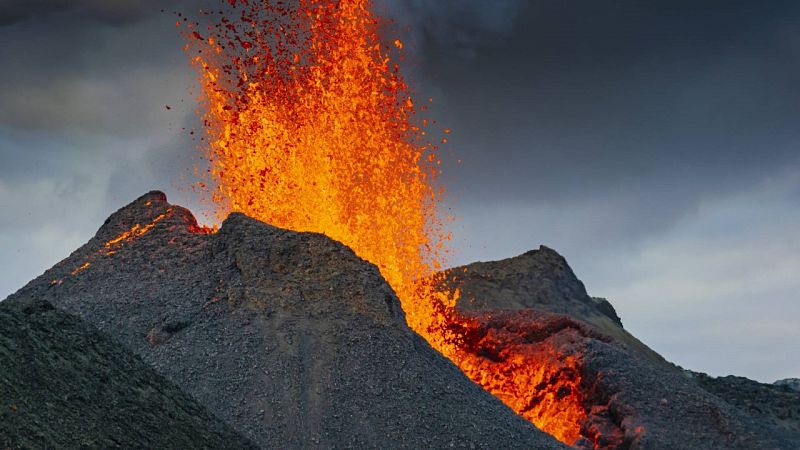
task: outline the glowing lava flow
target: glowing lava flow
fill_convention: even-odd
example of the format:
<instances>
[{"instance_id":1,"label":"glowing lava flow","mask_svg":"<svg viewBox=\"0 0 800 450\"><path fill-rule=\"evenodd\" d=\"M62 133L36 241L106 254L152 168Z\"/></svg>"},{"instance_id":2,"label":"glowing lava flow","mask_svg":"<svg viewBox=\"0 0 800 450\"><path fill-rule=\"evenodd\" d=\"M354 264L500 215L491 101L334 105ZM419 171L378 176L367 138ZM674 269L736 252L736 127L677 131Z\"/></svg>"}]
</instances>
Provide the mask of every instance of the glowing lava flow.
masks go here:
<instances>
[{"instance_id":1,"label":"glowing lava flow","mask_svg":"<svg viewBox=\"0 0 800 450\"><path fill-rule=\"evenodd\" d=\"M518 411L534 408L536 412L525 416L564 441L574 441L579 427L578 413L570 410L562 421L537 420L538 416L558 416L564 408L554 403L522 401L530 395L529 376L513 369L520 364L532 365L531 357L511 359L502 370L476 356L456 330L453 323L459 321L453 307L457 294L436 289L436 275L442 268L448 236L438 210L442 193L435 183L440 170L435 146L426 140L426 120L416 117L416 106L394 60L403 46L402 41L382 42L378 35L379 21L370 11L370 0L300 0L296 3L264 0L228 0L227 13L204 13L210 25L180 19L188 43L186 49L201 75L210 168L198 187L209 193L221 219L234 209L273 225L294 230L320 232L351 247L361 257L375 264L401 300L409 325L474 379Z\"/></svg>"},{"instance_id":2,"label":"glowing lava flow","mask_svg":"<svg viewBox=\"0 0 800 450\"><path fill-rule=\"evenodd\" d=\"M156 225L171 214L174 209L168 208L165 213L160 214L154 217L149 223L142 225L138 223L133 225L130 229L122 232L104 243L102 247L96 253L90 254L89 258L80 266L71 271L70 275L74 277L90 267L99 258L113 255L124 246L130 243L135 239L144 235L151 231ZM214 230L204 227L190 226L188 231L196 233L208 233ZM64 278L52 280L51 285L60 285L64 282ZM145 205L150 207L150 201Z\"/></svg>"}]
</instances>

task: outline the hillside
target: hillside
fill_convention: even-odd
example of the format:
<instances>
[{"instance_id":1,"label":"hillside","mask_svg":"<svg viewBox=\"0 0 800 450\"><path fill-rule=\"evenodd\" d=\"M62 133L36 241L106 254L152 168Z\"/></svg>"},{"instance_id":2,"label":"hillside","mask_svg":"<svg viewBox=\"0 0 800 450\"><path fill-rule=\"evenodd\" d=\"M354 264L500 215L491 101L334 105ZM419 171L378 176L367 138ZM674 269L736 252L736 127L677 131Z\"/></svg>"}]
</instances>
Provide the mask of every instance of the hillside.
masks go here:
<instances>
[{"instance_id":1,"label":"hillside","mask_svg":"<svg viewBox=\"0 0 800 450\"><path fill-rule=\"evenodd\" d=\"M106 336L80 320L55 309L48 302L38 301L0 302L0 428L0 449L65 448L162 448L245 449L256 448L141 360Z\"/></svg>"}]
</instances>

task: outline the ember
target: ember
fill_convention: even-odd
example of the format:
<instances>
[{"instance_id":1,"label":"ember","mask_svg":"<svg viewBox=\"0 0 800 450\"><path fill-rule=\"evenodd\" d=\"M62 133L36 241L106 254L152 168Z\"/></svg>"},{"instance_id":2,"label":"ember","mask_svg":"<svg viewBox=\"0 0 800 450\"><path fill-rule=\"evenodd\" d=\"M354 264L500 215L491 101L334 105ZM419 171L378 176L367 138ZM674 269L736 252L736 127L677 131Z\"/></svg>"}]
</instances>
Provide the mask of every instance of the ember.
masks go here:
<instances>
[{"instance_id":1,"label":"ember","mask_svg":"<svg viewBox=\"0 0 800 450\"><path fill-rule=\"evenodd\" d=\"M418 117L418 107L396 63L404 46L400 39L382 40L379 35L380 20L371 13L369 0L301 0L291 7L284 2L229 0L228 13L203 13L211 24L189 23L183 28L188 52L201 77L210 169L197 185L215 205L220 219L235 210L282 228L323 233L351 247L359 256L375 264L400 298L409 326L428 340L432 346L457 363L467 375L544 430L571 444L577 439L584 413L578 388L580 377L576 359L517 342L510 332L484 336L479 343L464 338L480 326L459 316L453 308L459 292L437 289L437 278L447 258L447 220L440 213L443 190L437 184L440 162L435 145L428 140L428 121ZM489 361L483 352L490 343L504 357Z\"/></svg>"}]
</instances>

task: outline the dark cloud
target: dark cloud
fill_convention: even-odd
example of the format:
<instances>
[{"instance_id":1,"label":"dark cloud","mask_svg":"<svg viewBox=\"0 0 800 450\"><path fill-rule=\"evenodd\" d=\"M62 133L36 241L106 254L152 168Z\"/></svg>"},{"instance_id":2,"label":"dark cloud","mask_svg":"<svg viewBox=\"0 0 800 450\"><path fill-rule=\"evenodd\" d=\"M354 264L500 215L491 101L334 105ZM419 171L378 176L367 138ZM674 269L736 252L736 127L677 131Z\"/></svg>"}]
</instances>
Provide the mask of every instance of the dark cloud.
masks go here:
<instances>
[{"instance_id":1,"label":"dark cloud","mask_svg":"<svg viewBox=\"0 0 800 450\"><path fill-rule=\"evenodd\" d=\"M56 13L68 12L74 12L82 16L101 22L118 25L136 21L159 12L163 5L168 2L157 0L4 0L0 6L0 26L7 25L28 19L41 17Z\"/></svg>"},{"instance_id":2,"label":"dark cloud","mask_svg":"<svg viewBox=\"0 0 800 450\"><path fill-rule=\"evenodd\" d=\"M142 130L171 120L176 115L165 110L165 103L175 106L188 95L186 79L193 74L181 50L182 41L174 26L174 16L167 12L121 26L109 26L93 23L94 19L81 13L77 5L71 9L0 28L0 39L6 44L0 48L0 59L11 62L4 67L3 82L0 86L0 123L18 130L78 133L102 133L110 135L139 135ZM110 8L123 2L112 2L102 8Z\"/></svg>"},{"instance_id":3,"label":"dark cloud","mask_svg":"<svg viewBox=\"0 0 800 450\"><path fill-rule=\"evenodd\" d=\"M751 287L775 273L795 273L798 244L795 231L800 225L791 209L798 199L787 194L800 190L797 176L785 175L800 171L800 39L800 3L788 1L755 2L738 0L688 1L513 1L501 3L421 0L394 4L400 23L410 24L411 71L422 96L435 97L433 116L454 130L445 151L445 180L455 204L458 262L505 257L545 243L563 251L594 294L610 296L628 325L647 342L680 363L719 374L748 373L763 380L793 374L799 367L778 361L766 366L756 355L771 344L788 354L794 352L792 325L796 327L790 293L799 287L790 275L752 290L731 295L743 283ZM767 329L774 322L775 336L764 334L750 343L729 334L735 327ZM703 353L691 353L700 341L724 356L699 365ZM740 315L766 296L771 299L758 318ZM789 188L773 191L762 186L783 179ZM711 332L702 325L718 320ZM739 349L750 356L731 357ZM679 336L665 331L681 328ZM721 350L721 342L736 344ZM731 301L723 314L720 306Z\"/></svg>"},{"instance_id":4,"label":"dark cloud","mask_svg":"<svg viewBox=\"0 0 800 450\"><path fill-rule=\"evenodd\" d=\"M707 192L722 192L758 181L777 167L798 163L796 145L800 140L800 58L800 35L796 26L800 5L795 2L685 1L654 2L532 1L503 3L499 9L484 2L410 2L414 5L431 4L431 14L414 16L423 32L422 50L414 58L419 84L437 98L436 114L455 130L449 147L464 163L451 169L450 183L471 201L512 200L543 203L631 189L661 201L651 203L655 216L681 202L687 207ZM472 29L481 30L470 43L456 37ZM494 38L479 38L489 32Z\"/></svg>"},{"instance_id":5,"label":"dark cloud","mask_svg":"<svg viewBox=\"0 0 800 450\"><path fill-rule=\"evenodd\" d=\"M376 3L378 12L391 18L398 26L398 30L406 35L411 50L419 54L423 54L434 48L446 48L458 56L468 58L474 56L474 48L482 46L489 42L495 42L513 28L515 19L525 4L525 0L496 0L489 3L482 0L410 0L406 1L378 0Z\"/></svg>"}]
</instances>

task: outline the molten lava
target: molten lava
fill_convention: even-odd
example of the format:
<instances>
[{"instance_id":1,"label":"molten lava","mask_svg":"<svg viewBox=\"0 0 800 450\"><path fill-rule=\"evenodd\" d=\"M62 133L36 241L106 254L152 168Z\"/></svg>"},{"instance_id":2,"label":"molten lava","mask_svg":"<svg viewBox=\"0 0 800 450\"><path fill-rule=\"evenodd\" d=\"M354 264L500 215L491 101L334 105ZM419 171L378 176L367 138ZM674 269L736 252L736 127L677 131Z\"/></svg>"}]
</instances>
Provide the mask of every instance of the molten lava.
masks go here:
<instances>
[{"instance_id":1,"label":"molten lava","mask_svg":"<svg viewBox=\"0 0 800 450\"><path fill-rule=\"evenodd\" d=\"M126 230L104 244L106 251L106 255L111 255L124 245L134 239L147 233L169 214L173 211L169 208L166 213L161 214L157 216L149 223L143 226L140 224L135 224L130 230Z\"/></svg>"},{"instance_id":2,"label":"molten lava","mask_svg":"<svg viewBox=\"0 0 800 450\"><path fill-rule=\"evenodd\" d=\"M453 359L467 376L493 394L519 414L565 443L573 444L581 437L580 426L586 415L581 385L581 354L574 351L584 336L578 331L568 327L570 320L551 317L541 320L529 311L498 311L491 314L473 317L451 316L451 327L459 328L460 345ZM572 353L564 353L564 349L572 349Z\"/></svg>"},{"instance_id":3,"label":"molten lava","mask_svg":"<svg viewBox=\"0 0 800 450\"><path fill-rule=\"evenodd\" d=\"M90 267L93 262L104 256L111 256L124 246L130 243L135 239L144 235L151 231L158 223L169 216L173 212L173 208L168 208L166 212L156 216L148 223L143 225L138 223L133 225L130 229L124 231L104 243L103 247L96 253L89 255L89 259L69 273L74 277ZM189 226L189 231L195 233L210 233L212 229L205 227L200 227L196 226ZM59 285L63 284L64 278L54 280L49 284L54 285ZM146 206L150 206L152 202L147 202Z\"/></svg>"},{"instance_id":4,"label":"molten lava","mask_svg":"<svg viewBox=\"0 0 800 450\"><path fill-rule=\"evenodd\" d=\"M579 437L580 423L585 414L577 386L581 379L574 359L522 343L509 330L494 334L489 329L479 341L464 338L482 327L476 322L460 317L453 308L458 294L437 289L437 274L443 268L449 237L440 211L442 191L437 185L440 168L435 146L428 139L427 122L416 114L425 108L415 102L395 62L404 46L400 40L381 41L379 34L380 20L370 12L370 0L301 0L292 3L266 0L229 0L226 12L203 13L209 25L179 20L188 43L186 49L201 76L209 169L198 185L216 206L220 219L234 210L283 228L323 233L351 247L361 257L375 264L400 298L410 327L462 368L465 373L525 417L565 442L572 443ZM490 359L485 356L488 345L495 349L498 357Z\"/></svg>"}]
</instances>

